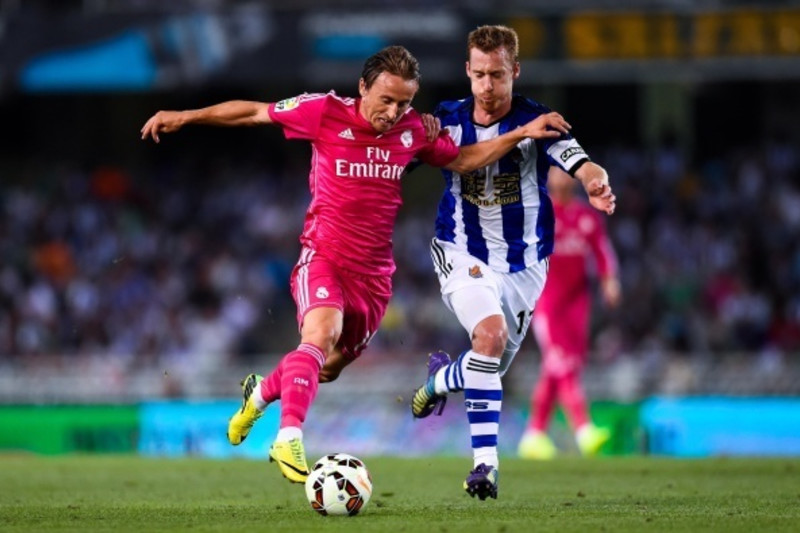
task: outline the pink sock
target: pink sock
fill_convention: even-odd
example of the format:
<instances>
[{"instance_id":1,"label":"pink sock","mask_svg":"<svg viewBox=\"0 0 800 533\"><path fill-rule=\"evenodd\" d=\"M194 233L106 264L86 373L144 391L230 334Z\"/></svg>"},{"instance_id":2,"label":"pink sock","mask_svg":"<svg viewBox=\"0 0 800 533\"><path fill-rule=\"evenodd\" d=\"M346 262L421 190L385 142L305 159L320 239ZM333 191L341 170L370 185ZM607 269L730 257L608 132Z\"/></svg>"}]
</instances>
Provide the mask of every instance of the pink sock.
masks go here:
<instances>
[{"instance_id":1,"label":"pink sock","mask_svg":"<svg viewBox=\"0 0 800 533\"><path fill-rule=\"evenodd\" d=\"M577 429L589 422L588 410L585 395L580 380L580 375L576 372L571 372L561 378L558 382L560 401L570 421L573 428Z\"/></svg>"},{"instance_id":2,"label":"pink sock","mask_svg":"<svg viewBox=\"0 0 800 533\"><path fill-rule=\"evenodd\" d=\"M535 387L531 400L531 406L532 414L528 429L546 432L553 412L557 395L557 384L555 379L542 372Z\"/></svg>"},{"instance_id":3,"label":"pink sock","mask_svg":"<svg viewBox=\"0 0 800 533\"><path fill-rule=\"evenodd\" d=\"M320 366L324 363L324 356L321 351L315 346L308 344L301 344L298 349L285 355L273 371L260 382L260 394L265 403L269 404L281 398L281 381L286 363L291 359L290 356L298 351L305 351L321 361Z\"/></svg>"},{"instance_id":4,"label":"pink sock","mask_svg":"<svg viewBox=\"0 0 800 533\"><path fill-rule=\"evenodd\" d=\"M288 356L288 353L279 363L273 371L260 382L260 392L262 398L267 405L280 398L281 392L281 378L283 371L284 364Z\"/></svg>"},{"instance_id":5,"label":"pink sock","mask_svg":"<svg viewBox=\"0 0 800 533\"><path fill-rule=\"evenodd\" d=\"M316 346L306 343L300 345L296 350L286 355L279 366L281 367L280 384L281 413L280 428L291 426L301 428L311 405L317 393L319 382L319 373L325 358L323 352Z\"/></svg>"}]
</instances>

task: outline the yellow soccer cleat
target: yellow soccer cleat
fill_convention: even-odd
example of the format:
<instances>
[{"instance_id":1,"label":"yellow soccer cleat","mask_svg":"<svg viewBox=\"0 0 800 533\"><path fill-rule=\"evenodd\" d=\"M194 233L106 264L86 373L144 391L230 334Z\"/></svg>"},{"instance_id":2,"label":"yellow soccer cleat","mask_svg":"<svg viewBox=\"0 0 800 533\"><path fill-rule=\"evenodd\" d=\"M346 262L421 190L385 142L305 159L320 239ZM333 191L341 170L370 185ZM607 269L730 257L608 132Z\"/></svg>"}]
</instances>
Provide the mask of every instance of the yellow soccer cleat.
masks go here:
<instances>
[{"instance_id":1,"label":"yellow soccer cleat","mask_svg":"<svg viewBox=\"0 0 800 533\"><path fill-rule=\"evenodd\" d=\"M299 437L288 441L275 441L270 449L269 454L270 462L276 462L278 465L283 476L293 483L304 483L308 477L309 473L303 442Z\"/></svg>"},{"instance_id":2,"label":"yellow soccer cleat","mask_svg":"<svg viewBox=\"0 0 800 533\"><path fill-rule=\"evenodd\" d=\"M233 445L240 445L246 438L256 421L262 416L263 412L258 410L250 398L253 391L263 378L259 375L255 374L249 374L241 383L243 394L243 399L242 406L230 419L227 434L229 442Z\"/></svg>"},{"instance_id":3,"label":"yellow soccer cleat","mask_svg":"<svg viewBox=\"0 0 800 533\"><path fill-rule=\"evenodd\" d=\"M609 429L605 428L600 428L590 424L580 429L575 439L581 454L586 457L591 457L596 455L605 443L609 441L611 437L611 433Z\"/></svg>"},{"instance_id":4,"label":"yellow soccer cleat","mask_svg":"<svg viewBox=\"0 0 800 533\"><path fill-rule=\"evenodd\" d=\"M541 432L525 432L518 445L518 454L520 458L534 460L552 460L557 454L557 449L548 435Z\"/></svg>"}]
</instances>

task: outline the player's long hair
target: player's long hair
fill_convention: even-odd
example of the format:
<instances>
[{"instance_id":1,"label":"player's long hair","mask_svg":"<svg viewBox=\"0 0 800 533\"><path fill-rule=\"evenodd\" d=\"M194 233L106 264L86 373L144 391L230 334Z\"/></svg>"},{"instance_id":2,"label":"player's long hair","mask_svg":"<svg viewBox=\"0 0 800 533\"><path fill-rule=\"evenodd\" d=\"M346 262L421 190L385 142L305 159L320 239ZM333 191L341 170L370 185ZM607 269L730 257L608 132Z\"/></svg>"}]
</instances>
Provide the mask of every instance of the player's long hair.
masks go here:
<instances>
[{"instance_id":1,"label":"player's long hair","mask_svg":"<svg viewBox=\"0 0 800 533\"><path fill-rule=\"evenodd\" d=\"M499 48L504 48L515 63L518 61L519 47L518 36L515 30L503 25L484 25L477 28L468 34L467 47L467 60L469 60L471 48L476 48L482 52L487 53L491 52Z\"/></svg>"},{"instance_id":2,"label":"player's long hair","mask_svg":"<svg viewBox=\"0 0 800 533\"><path fill-rule=\"evenodd\" d=\"M419 64L417 60L404 46L395 45L386 47L373 55L366 60L362 72L361 77L364 81L366 88L369 89L380 74L384 72L401 77L405 80L410 80L419 81L420 77Z\"/></svg>"}]
</instances>

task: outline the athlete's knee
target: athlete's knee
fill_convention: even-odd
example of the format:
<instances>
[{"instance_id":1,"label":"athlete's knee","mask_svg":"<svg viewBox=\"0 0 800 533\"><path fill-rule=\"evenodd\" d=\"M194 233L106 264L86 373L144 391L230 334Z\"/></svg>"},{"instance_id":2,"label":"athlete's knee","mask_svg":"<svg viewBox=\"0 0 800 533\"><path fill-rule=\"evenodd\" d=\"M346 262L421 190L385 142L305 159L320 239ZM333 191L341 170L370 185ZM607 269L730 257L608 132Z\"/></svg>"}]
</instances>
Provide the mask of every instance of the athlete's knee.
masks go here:
<instances>
[{"instance_id":1,"label":"athlete's knee","mask_svg":"<svg viewBox=\"0 0 800 533\"><path fill-rule=\"evenodd\" d=\"M312 344L319 348L325 354L326 358L332 354L341 334L343 325L343 317L342 312L337 309L329 308L315 308L305 314L301 331L301 342Z\"/></svg>"},{"instance_id":2,"label":"athlete's knee","mask_svg":"<svg viewBox=\"0 0 800 533\"><path fill-rule=\"evenodd\" d=\"M327 325L323 323L318 323L307 327L304 326L302 333L302 338L301 342L312 344L322 350L326 357L332 353L340 335L340 333L336 327L332 325Z\"/></svg>"},{"instance_id":3,"label":"athlete's knee","mask_svg":"<svg viewBox=\"0 0 800 533\"><path fill-rule=\"evenodd\" d=\"M472 347L475 352L488 356L500 358L504 353L508 339L508 332L506 324L502 317L490 317L480 322L473 331L472 340Z\"/></svg>"}]
</instances>

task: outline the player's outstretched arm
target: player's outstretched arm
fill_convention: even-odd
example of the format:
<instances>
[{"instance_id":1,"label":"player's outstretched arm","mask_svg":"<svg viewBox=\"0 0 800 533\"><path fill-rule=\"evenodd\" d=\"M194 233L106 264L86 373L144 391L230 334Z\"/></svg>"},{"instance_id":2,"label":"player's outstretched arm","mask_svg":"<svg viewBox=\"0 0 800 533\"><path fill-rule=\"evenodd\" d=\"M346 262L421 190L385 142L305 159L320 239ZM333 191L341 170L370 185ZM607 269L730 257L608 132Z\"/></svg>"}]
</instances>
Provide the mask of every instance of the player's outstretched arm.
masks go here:
<instances>
[{"instance_id":1,"label":"player's outstretched arm","mask_svg":"<svg viewBox=\"0 0 800 533\"><path fill-rule=\"evenodd\" d=\"M200 109L180 111L161 110L149 118L141 130L141 139L152 138L156 143L160 142L159 134L176 132L184 126L190 124L198 124L218 126L251 126L268 124L272 122L269 116L267 103L251 101L236 100L225 102Z\"/></svg>"},{"instance_id":2,"label":"player's outstretched arm","mask_svg":"<svg viewBox=\"0 0 800 533\"><path fill-rule=\"evenodd\" d=\"M600 290L603 301L608 308L617 308L621 301L621 284L616 274L603 277L600 281Z\"/></svg>"},{"instance_id":3,"label":"player's outstretched arm","mask_svg":"<svg viewBox=\"0 0 800 533\"><path fill-rule=\"evenodd\" d=\"M594 208L604 212L609 215L613 215L616 205L616 198L611 189L607 173L602 167L593 162L589 161L579 167L575 173L575 177L581 182L588 196L589 202Z\"/></svg>"},{"instance_id":4,"label":"player's outstretched arm","mask_svg":"<svg viewBox=\"0 0 800 533\"><path fill-rule=\"evenodd\" d=\"M521 141L527 138L538 139L557 138L564 134L568 133L571 127L559 113L552 112L541 116L514 130L489 140L466 146L460 148L459 156L445 168L461 173L469 172L493 163L498 160Z\"/></svg>"}]
</instances>

